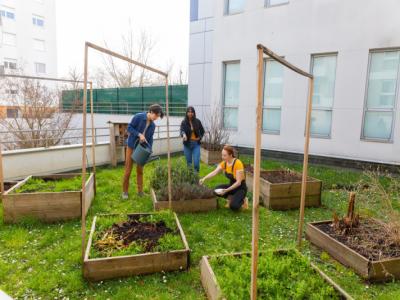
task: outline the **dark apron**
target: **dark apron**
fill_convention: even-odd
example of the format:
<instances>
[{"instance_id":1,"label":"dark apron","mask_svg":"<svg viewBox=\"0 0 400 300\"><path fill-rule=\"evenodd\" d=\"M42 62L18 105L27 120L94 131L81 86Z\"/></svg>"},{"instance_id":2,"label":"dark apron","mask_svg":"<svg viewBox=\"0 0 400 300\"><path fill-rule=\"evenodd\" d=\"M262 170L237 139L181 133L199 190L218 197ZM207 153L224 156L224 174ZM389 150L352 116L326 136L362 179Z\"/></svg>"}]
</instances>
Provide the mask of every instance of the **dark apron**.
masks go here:
<instances>
[{"instance_id":1,"label":"dark apron","mask_svg":"<svg viewBox=\"0 0 400 300\"><path fill-rule=\"evenodd\" d=\"M236 182L236 180L233 175L233 173L231 174L226 172L227 163L225 161L224 169L224 173L225 177L229 179L230 183L230 187L231 186ZM241 189L245 190L247 193L247 188L246 181L244 180L242 180L241 185L237 188L234 190L230 192L232 192L236 190ZM237 159L235 159L232 165L232 172L234 171L234 167Z\"/></svg>"}]
</instances>

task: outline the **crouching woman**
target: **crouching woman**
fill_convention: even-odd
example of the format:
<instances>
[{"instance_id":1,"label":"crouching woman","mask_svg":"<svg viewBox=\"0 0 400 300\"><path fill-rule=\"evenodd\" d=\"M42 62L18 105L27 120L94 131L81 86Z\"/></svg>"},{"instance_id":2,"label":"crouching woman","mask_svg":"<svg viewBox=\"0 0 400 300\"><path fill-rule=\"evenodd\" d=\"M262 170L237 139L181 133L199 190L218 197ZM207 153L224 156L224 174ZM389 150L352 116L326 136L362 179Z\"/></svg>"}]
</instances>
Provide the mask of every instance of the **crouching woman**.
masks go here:
<instances>
[{"instance_id":1,"label":"crouching woman","mask_svg":"<svg viewBox=\"0 0 400 300\"><path fill-rule=\"evenodd\" d=\"M244 209L248 209L247 189L245 177L244 165L239 159L235 158L234 148L228 145L224 145L222 152L222 162L218 165L216 169L201 179L200 180L200 184L202 184L207 180L215 176L222 171L229 181L229 184L222 184L215 187L215 191L216 195L222 197L227 198L228 202L226 206L235 211L239 210L242 206Z\"/></svg>"}]
</instances>

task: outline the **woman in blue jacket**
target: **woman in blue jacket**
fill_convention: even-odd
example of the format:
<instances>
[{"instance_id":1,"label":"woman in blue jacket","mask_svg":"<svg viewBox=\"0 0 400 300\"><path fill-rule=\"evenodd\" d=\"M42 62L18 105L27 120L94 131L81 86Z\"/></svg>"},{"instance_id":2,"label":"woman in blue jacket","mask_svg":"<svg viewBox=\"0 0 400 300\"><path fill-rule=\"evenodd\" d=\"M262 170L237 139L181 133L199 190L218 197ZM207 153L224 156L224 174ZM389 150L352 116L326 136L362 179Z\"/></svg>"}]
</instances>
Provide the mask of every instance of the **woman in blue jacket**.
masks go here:
<instances>
[{"instance_id":1,"label":"woman in blue jacket","mask_svg":"<svg viewBox=\"0 0 400 300\"><path fill-rule=\"evenodd\" d=\"M128 136L125 160L125 171L123 181L123 190L122 199L128 199L129 181L133 165L132 154L138 143L148 143L151 148L153 144L153 137L155 129L155 125L154 122L159 118L163 118L164 114L161 105L155 104L150 106L148 112L139 113L134 116L128 126ZM143 166L136 165L137 192L139 196L143 196Z\"/></svg>"}]
</instances>

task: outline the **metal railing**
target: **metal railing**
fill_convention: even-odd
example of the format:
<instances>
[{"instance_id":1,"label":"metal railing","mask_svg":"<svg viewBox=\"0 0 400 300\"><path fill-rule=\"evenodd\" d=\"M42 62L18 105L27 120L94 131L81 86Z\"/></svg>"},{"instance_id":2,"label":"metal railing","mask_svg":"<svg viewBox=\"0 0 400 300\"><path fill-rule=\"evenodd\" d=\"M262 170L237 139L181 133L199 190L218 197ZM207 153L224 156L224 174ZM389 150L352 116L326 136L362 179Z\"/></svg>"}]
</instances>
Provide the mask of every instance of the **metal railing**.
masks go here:
<instances>
[{"instance_id":1,"label":"metal railing","mask_svg":"<svg viewBox=\"0 0 400 300\"><path fill-rule=\"evenodd\" d=\"M82 128L69 128L64 130L60 129L27 130L0 131L0 145L2 149L11 150L36 148L66 145L82 144ZM110 141L110 127L96 127L94 130L94 136L95 144L99 143L108 142ZM154 139L167 138L167 130L166 125L161 125L156 127L156 130L154 135ZM170 138L177 138L180 134L180 125L170 125ZM92 130L90 126L87 130L86 139L87 143L92 143ZM47 135L44 137L34 138L30 138L30 136L39 136L42 135ZM15 137L25 135L23 140ZM60 136L51 136L53 132L54 135L60 134ZM58 141L57 144L53 142Z\"/></svg>"}]
</instances>

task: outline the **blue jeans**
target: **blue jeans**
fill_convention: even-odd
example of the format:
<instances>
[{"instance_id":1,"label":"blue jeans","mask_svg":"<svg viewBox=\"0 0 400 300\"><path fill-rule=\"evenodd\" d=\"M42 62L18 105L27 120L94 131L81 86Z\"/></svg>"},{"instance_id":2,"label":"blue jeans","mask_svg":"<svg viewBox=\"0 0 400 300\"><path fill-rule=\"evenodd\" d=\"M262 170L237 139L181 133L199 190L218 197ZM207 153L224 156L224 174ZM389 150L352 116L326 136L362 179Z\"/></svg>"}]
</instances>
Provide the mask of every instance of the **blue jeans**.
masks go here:
<instances>
[{"instance_id":1,"label":"blue jeans","mask_svg":"<svg viewBox=\"0 0 400 300\"><path fill-rule=\"evenodd\" d=\"M187 163L188 166L191 167L193 162L193 164L195 171L199 172L200 168L200 144L196 141L191 141L186 145L184 145L184 153Z\"/></svg>"}]
</instances>

